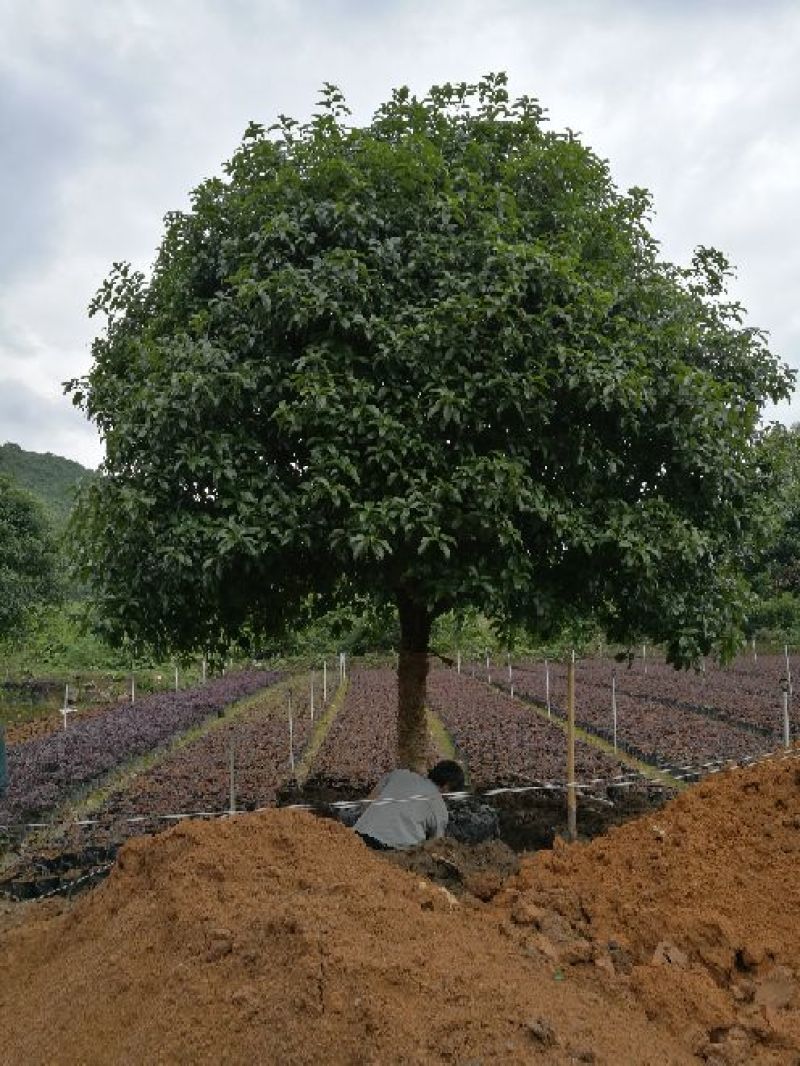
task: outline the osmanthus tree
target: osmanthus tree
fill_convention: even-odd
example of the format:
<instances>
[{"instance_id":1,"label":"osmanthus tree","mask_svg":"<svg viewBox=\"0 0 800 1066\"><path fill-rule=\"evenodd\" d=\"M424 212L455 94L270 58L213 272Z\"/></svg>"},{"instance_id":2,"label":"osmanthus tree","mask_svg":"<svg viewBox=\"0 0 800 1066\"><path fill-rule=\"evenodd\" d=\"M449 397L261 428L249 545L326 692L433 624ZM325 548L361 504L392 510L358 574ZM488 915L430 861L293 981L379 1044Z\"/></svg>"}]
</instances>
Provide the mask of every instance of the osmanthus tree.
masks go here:
<instances>
[{"instance_id":1,"label":"osmanthus tree","mask_svg":"<svg viewBox=\"0 0 800 1066\"><path fill-rule=\"evenodd\" d=\"M170 214L151 277L116 264L90 309L108 316L88 377L68 387L106 439L103 478L89 486L79 510L80 563L113 636L145 640L160 650L215 646L244 630L278 632L310 604L322 611L345 589L396 605L399 616L399 759L412 767L424 761L426 656L432 620L455 605L472 605L508 625L592 614L615 639L640 633L666 643L673 661L686 664L735 630L743 598L736 553L762 473L754 450L761 404L787 395L791 375L724 295L728 265L718 252L701 248L687 270L662 261L648 227L650 200L644 190L617 191L606 164L572 135L549 131L535 99L510 100L501 74L477 83L433 87L423 100L399 89L365 127L350 127L341 93L326 85L319 113L305 126L284 117L268 130L253 124L223 174L198 186L188 211Z\"/></svg>"}]
</instances>

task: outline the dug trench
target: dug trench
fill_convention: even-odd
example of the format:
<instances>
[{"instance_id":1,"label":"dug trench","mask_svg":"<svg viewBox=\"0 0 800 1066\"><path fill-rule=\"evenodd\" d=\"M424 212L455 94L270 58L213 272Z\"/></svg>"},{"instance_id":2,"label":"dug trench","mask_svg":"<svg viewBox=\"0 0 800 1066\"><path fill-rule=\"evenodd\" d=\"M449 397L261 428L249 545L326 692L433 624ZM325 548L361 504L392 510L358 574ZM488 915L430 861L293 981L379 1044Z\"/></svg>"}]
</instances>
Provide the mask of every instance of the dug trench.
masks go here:
<instances>
[{"instance_id":1,"label":"dug trench","mask_svg":"<svg viewBox=\"0 0 800 1066\"><path fill-rule=\"evenodd\" d=\"M428 878L455 893L467 892L487 900L519 866L520 857L539 850L552 848L554 842L567 836L566 798L563 790L500 793L487 800L478 796L448 801L449 822L445 839L430 841L413 851L385 853L388 860ZM578 833L581 840L590 840L625 822L661 807L674 794L669 790L643 782L634 789L604 788L603 793L578 800ZM304 804L321 816L351 827L363 810L362 796L354 799L352 786L348 782L315 778L300 789L287 787L278 794L280 805Z\"/></svg>"},{"instance_id":2,"label":"dug trench","mask_svg":"<svg viewBox=\"0 0 800 1066\"><path fill-rule=\"evenodd\" d=\"M194 821L125 844L107 881L71 903L58 899L19 905L0 924L0 1062L48 1062L58 1047L60 1063L216 1062L482 1064L497 1063L797 1063L800 1059L800 883L800 760L787 758L721 774L687 790L667 805L592 840L524 856L486 903L473 892L457 895L369 850L345 827L302 811L273 810L210 822ZM439 857L458 865L458 853L444 850Z\"/></svg>"}]
</instances>

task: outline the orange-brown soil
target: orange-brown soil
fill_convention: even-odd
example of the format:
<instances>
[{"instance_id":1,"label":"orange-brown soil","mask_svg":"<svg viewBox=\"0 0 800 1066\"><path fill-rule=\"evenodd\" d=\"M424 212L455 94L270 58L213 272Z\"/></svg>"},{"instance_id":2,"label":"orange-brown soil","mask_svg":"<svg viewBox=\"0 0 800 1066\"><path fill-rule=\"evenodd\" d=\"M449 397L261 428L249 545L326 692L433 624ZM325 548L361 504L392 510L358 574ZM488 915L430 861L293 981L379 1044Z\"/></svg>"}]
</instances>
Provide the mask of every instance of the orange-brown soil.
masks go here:
<instances>
[{"instance_id":1,"label":"orange-brown soil","mask_svg":"<svg viewBox=\"0 0 800 1066\"><path fill-rule=\"evenodd\" d=\"M687 792L666 808L597 840L529 858L488 905L467 894L457 898L414 871L402 870L366 848L348 829L301 812L277 811L238 816L222 822L193 822L126 844L108 881L72 905L44 901L0 920L0 1058L2 1063L448 1063L464 1066L500 1063L795 1063L800 1062L796 976L800 969L798 862L800 835L800 764L789 760L720 776Z\"/></svg>"},{"instance_id":2,"label":"orange-brown soil","mask_svg":"<svg viewBox=\"0 0 800 1066\"><path fill-rule=\"evenodd\" d=\"M667 1025L707 1062L800 1062L800 759L789 757L746 769L733 769L690 789L661 810L616 829L586 845L562 846L524 861L520 873L494 901L511 916L523 944L551 959L593 956L596 964L618 974L649 1016Z\"/></svg>"}]
</instances>

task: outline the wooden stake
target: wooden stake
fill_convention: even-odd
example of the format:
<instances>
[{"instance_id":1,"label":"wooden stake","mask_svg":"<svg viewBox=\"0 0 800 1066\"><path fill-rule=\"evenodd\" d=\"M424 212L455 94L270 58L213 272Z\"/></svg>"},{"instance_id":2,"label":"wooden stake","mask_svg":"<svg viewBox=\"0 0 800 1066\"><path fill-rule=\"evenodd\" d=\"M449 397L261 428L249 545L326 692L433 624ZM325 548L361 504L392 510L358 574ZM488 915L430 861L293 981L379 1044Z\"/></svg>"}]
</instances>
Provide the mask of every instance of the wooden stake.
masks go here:
<instances>
[{"instance_id":1,"label":"wooden stake","mask_svg":"<svg viewBox=\"0 0 800 1066\"><path fill-rule=\"evenodd\" d=\"M575 783L575 655L574 650L568 663L567 683L567 819L568 839L572 842L577 841L576 781Z\"/></svg>"}]
</instances>

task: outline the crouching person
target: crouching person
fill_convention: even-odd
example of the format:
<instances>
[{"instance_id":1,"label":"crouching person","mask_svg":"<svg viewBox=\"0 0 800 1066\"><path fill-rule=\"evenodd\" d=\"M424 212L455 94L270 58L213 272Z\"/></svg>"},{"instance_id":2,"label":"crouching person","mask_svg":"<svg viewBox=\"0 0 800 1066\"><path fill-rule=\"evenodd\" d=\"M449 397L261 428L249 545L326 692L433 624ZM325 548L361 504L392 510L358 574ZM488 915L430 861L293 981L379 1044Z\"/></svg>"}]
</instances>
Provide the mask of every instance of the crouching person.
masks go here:
<instances>
[{"instance_id":1,"label":"crouching person","mask_svg":"<svg viewBox=\"0 0 800 1066\"><path fill-rule=\"evenodd\" d=\"M379 783L368 806L353 827L368 846L376 850L408 849L419 845L428 839L443 836L448 822L448 811L441 794L463 791L465 779L461 765L451 760L444 760L436 764L426 777L406 769L397 769L386 775Z\"/></svg>"}]
</instances>

